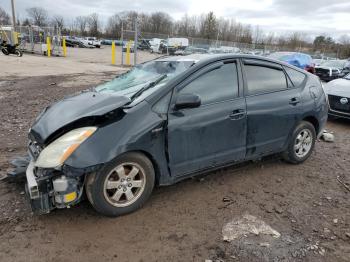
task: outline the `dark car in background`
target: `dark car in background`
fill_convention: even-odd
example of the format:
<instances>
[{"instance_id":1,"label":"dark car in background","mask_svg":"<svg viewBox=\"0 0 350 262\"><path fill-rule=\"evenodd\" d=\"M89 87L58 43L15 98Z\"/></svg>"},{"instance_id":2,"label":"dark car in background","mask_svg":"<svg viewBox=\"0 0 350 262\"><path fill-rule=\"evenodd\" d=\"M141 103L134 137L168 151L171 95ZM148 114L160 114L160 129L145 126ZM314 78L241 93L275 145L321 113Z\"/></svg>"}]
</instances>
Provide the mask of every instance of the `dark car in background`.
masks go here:
<instances>
[{"instance_id":1,"label":"dark car in background","mask_svg":"<svg viewBox=\"0 0 350 262\"><path fill-rule=\"evenodd\" d=\"M142 50L150 50L151 48L150 39L142 39L138 44L137 49Z\"/></svg>"},{"instance_id":2,"label":"dark car in background","mask_svg":"<svg viewBox=\"0 0 350 262\"><path fill-rule=\"evenodd\" d=\"M350 62L346 60L330 60L324 62L320 65L315 68L316 75L320 77L320 79L327 82L338 78L341 78L350 73Z\"/></svg>"},{"instance_id":3,"label":"dark car in background","mask_svg":"<svg viewBox=\"0 0 350 262\"><path fill-rule=\"evenodd\" d=\"M304 162L312 153L316 139L326 123L328 107L325 94L318 77L282 62L255 56L233 55L195 55L183 57L164 57L139 65L109 82L101 85L92 90L68 97L46 108L36 119L29 131L29 147L30 161L26 174L27 181L26 190L34 211L48 214L52 209L70 207L80 202L84 191L93 207L100 213L110 216L122 215L137 210L146 202L155 186L169 185L201 173L249 160L259 159L267 155L281 153L286 161L296 164Z\"/></svg>"},{"instance_id":4,"label":"dark car in background","mask_svg":"<svg viewBox=\"0 0 350 262\"><path fill-rule=\"evenodd\" d=\"M276 52L271 54L267 57L279 60L287 63L304 70L310 73L315 74L315 65L311 56L307 54L295 52Z\"/></svg>"},{"instance_id":5,"label":"dark car in background","mask_svg":"<svg viewBox=\"0 0 350 262\"><path fill-rule=\"evenodd\" d=\"M329 105L329 115L331 116L345 118L350 119L350 73L345 76L345 77L334 80L326 84L325 87L326 94L328 95Z\"/></svg>"}]
</instances>

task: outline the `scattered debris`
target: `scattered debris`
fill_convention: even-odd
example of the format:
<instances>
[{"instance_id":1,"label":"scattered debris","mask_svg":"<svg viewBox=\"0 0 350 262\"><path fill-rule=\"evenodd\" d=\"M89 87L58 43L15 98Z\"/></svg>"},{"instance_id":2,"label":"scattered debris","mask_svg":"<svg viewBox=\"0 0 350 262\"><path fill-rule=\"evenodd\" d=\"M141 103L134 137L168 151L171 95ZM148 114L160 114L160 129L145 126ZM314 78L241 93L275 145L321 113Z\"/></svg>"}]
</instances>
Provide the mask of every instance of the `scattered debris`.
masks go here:
<instances>
[{"instance_id":1,"label":"scattered debris","mask_svg":"<svg viewBox=\"0 0 350 262\"><path fill-rule=\"evenodd\" d=\"M232 200L232 199L228 197L224 197L222 201L225 202L231 202Z\"/></svg>"},{"instance_id":2,"label":"scattered debris","mask_svg":"<svg viewBox=\"0 0 350 262\"><path fill-rule=\"evenodd\" d=\"M223 197L222 202L227 203L223 206L218 207L218 209L222 209L226 208L231 205L235 203L236 202L232 199L228 197Z\"/></svg>"},{"instance_id":3,"label":"scattered debris","mask_svg":"<svg viewBox=\"0 0 350 262\"><path fill-rule=\"evenodd\" d=\"M281 214L283 213L283 209L281 207L277 206L275 206L274 209L276 213Z\"/></svg>"},{"instance_id":4,"label":"scattered debris","mask_svg":"<svg viewBox=\"0 0 350 262\"><path fill-rule=\"evenodd\" d=\"M325 249L322 247L320 247L319 254L322 256L326 255L325 254Z\"/></svg>"},{"instance_id":5,"label":"scattered debris","mask_svg":"<svg viewBox=\"0 0 350 262\"><path fill-rule=\"evenodd\" d=\"M329 131L324 130L320 138L324 140L322 141L329 142L334 142L335 138L333 133L331 132L327 132Z\"/></svg>"},{"instance_id":6,"label":"scattered debris","mask_svg":"<svg viewBox=\"0 0 350 262\"><path fill-rule=\"evenodd\" d=\"M323 232L324 230L324 233L330 233L331 232L328 228L324 228Z\"/></svg>"},{"instance_id":7,"label":"scattered debris","mask_svg":"<svg viewBox=\"0 0 350 262\"><path fill-rule=\"evenodd\" d=\"M222 230L223 240L229 242L246 235L251 234L259 235L260 234L270 235L275 238L279 238L281 236L280 233L275 230L268 225L263 221L251 215L247 214L242 217L233 220L225 225Z\"/></svg>"},{"instance_id":8,"label":"scattered debris","mask_svg":"<svg viewBox=\"0 0 350 262\"><path fill-rule=\"evenodd\" d=\"M264 242L259 244L261 247L268 247L271 245L267 242Z\"/></svg>"},{"instance_id":9,"label":"scattered debris","mask_svg":"<svg viewBox=\"0 0 350 262\"><path fill-rule=\"evenodd\" d=\"M337 181L341 184L350 192L350 187L343 182L341 181L339 176L337 176Z\"/></svg>"},{"instance_id":10,"label":"scattered debris","mask_svg":"<svg viewBox=\"0 0 350 262\"><path fill-rule=\"evenodd\" d=\"M333 219L333 223L336 224L338 223L338 219Z\"/></svg>"}]
</instances>

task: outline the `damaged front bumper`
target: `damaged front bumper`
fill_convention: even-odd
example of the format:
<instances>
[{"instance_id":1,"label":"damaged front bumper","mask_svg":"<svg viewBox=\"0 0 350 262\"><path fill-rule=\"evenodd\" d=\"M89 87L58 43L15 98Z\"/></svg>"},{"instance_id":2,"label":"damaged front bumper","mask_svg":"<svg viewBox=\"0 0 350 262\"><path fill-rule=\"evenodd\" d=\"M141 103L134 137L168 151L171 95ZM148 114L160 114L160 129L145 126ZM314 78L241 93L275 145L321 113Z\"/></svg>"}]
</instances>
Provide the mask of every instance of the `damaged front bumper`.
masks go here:
<instances>
[{"instance_id":1,"label":"damaged front bumper","mask_svg":"<svg viewBox=\"0 0 350 262\"><path fill-rule=\"evenodd\" d=\"M46 214L56 208L68 208L80 202L83 190L84 182L84 176L72 177L68 177L65 173L60 170L54 170L40 169L36 167L34 161L31 161L28 166L26 172L26 194L30 202L33 212L37 214Z\"/></svg>"}]
</instances>

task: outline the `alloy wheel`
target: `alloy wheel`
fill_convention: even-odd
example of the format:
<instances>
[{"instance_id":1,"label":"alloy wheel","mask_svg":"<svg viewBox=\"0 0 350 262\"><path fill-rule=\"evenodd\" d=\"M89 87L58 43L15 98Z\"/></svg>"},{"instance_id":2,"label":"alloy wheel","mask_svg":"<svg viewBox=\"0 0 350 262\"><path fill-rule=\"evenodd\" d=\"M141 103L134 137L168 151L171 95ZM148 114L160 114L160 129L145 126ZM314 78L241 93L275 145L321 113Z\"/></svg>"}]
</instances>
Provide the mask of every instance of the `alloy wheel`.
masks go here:
<instances>
[{"instance_id":1,"label":"alloy wheel","mask_svg":"<svg viewBox=\"0 0 350 262\"><path fill-rule=\"evenodd\" d=\"M304 129L300 131L295 140L294 149L295 153L297 157L302 158L306 156L310 151L312 147L313 139L312 134L309 129Z\"/></svg>"},{"instance_id":2,"label":"alloy wheel","mask_svg":"<svg viewBox=\"0 0 350 262\"><path fill-rule=\"evenodd\" d=\"M112 205L116 207L125 207L130 205L137 201L142 194L145 188L146 180L145 172L141 166L136 163L122 163L112 170L107 176L104 183L104 188L103 190L105 199Z\"/></svg>"}]
</instances>

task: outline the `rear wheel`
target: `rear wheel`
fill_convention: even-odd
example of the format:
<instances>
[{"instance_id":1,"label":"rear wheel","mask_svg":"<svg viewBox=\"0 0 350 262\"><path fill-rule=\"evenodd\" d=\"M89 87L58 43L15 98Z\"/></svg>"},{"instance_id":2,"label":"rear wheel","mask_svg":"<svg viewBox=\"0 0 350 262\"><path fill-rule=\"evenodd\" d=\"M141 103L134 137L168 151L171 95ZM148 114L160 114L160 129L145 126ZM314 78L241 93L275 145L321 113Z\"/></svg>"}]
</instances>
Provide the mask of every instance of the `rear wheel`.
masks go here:
<instances>
[{"instance_id":1,"label":"rear wheel","mask_svg":"<svg viewBox=\"0 0 350 262\"><path fill-rule=\"evenodd\" d=\"M1 50L4 55L9 55L9 51L8 53L7 49L3 48Z\"/></svg>"},{"instance_id":2,"label":"rear wheel","mask_svg":"<svg viewBox=\"0 0 350 262\"><path fill-rule=\"evenodd\" d=\"M316 136L316 132L314 126L310 123L306 121L302 121L295 129L292 136L287 149L283 154L283 158L289 163L298 164L303 162L309 158L313 150L315 144Z\"/></svg>"},{"instance_id":3,"label":"rear wheel","mask_svg":"<svg viewBox=\"0 0 350 262\"><path fill-rule=\"evenodd\" d=\"M154 186L155 175L152 163L147 157L139 153L128 153L119 157L114 161L108 164L99 172L88 176L86 186L86 190L89 201L98 212L108 216L118 216L133 212L142 206L150 196Z\"/></svg>"}]
</instances>

